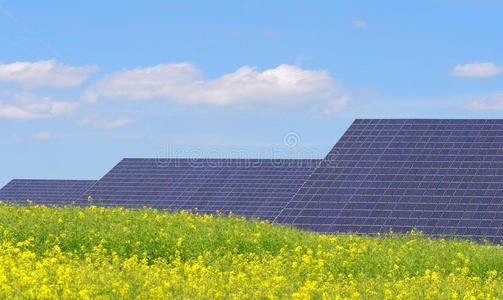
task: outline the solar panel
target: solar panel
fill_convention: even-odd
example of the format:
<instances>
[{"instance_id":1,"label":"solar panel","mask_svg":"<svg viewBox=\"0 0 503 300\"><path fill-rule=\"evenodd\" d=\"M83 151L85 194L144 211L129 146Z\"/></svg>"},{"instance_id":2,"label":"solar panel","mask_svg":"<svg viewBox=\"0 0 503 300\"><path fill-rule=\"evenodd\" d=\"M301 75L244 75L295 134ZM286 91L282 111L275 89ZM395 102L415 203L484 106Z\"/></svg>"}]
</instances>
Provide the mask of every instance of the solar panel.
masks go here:
<instances>
[{"instance_id":1,"label":"solar panel","mask_svg":"<svg viewBox=\"0 0 503 300\"><path fill-rule=\"evenodd\" d=\"M499 243L503 238L503 120L391 119L357 119L350 127L276 218L276 222L290 224L302 228L326 233L351 232L370 234L385 233L390 231L405 232L416 229L433 236L458 236Z\"/></svg>"},{"instance_id":2,"label":"solar panel","mask_svg":"<svg viewBox=\"0 0 503 300\"><path fill-rule=\"evenodd\" d=\"M12 180L0 190L0 201L21 204L26 204L28 199L34 203L32 204L47 205L59 205L70 204L92 186L97 181L93 180L41 180L19 179Z\"/></svg>"},{"instance_id":3,"label":"solar panel","mask_svg":"<svg viewBox=\"0 0 503 300\"><path fill-rule=\"evenodd\" d=\"M272 220L287 203L321 160L269 159L170 159L166 160L146 159L124 159L100 180L82 197L80 203L84 204L89 194L99 205L134 207L148 206L154 208L176 210L193 210L197 208L198 212L211 213L220 212L227 215L231 210L234 214Z\"/></svg>"}]
</instances>

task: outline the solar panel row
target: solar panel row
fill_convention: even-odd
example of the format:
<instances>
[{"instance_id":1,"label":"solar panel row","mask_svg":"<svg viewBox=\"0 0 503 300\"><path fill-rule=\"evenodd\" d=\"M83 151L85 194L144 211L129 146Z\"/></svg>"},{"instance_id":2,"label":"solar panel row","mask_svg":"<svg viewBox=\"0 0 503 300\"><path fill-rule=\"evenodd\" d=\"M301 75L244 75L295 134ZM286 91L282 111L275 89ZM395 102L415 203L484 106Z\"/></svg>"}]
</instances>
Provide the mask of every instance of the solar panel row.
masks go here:
<instances>
[{"instance_id":1,"label":"solar panel row","mask_svg":"<svg viewBox=\"0 0 503 300\"><path fill-rule=\"evenodd\" d=\"M460 236L499 242L503 236L503 120L404 120L394 119L390 120L355 120L317 169L310 176L276 219L277 223L283 223L320 232L355 232L373 234L391 231L406 232L414 228L431 235Z\"/></svg>"},{"instance_id":2,"label":"solar panel row","mask_svg":"<svg viewBox=\"0 0 503 300\"><path fill-rule=\"evenodd\" d=\"M0 190L0 201L21 204L26 204L28 199L34 203L32 204L47 205L59 205L72 204L81 195L93 185L97 181L93 180L43 180L21 179L14 179Z\"/></svg>"},{"instance_id":3,"label":"solar panel row","mask_svg":"<svg viewBox=\"0 0 503 300\"><path fill-rule=\"evenodd\" d=\"M193 210L197 208L199 212L214 213L218 211L227 214L231 212L249 217L259 217L263 219L273 219L292 197L301 185L318 164L320 160L256 159L172 159L161 161L154 159L124 159L89 190L88 194L96 201L102 205L111 206L119 205L128 207L149 206L155 208L175 210ZM84 204L87 198L83 197L80 202Z\"/></svg>"}]
</instances>

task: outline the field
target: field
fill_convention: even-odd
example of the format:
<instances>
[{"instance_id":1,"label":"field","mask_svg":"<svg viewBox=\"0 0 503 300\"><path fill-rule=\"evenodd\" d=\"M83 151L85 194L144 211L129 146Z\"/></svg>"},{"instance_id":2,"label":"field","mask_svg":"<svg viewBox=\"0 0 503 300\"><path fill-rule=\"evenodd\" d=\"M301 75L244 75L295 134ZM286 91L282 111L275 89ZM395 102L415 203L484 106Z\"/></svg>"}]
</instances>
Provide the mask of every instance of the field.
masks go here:
<instances>
[{"instance_id":1,"label":"field","mask_svg":"<svg viewBox=\"0 0 503 300\"><path fill-rule=\"evenodd\" d=\"M503 299L503 251L493 246L458 240L431 239L414 232L406 236L390 234L378 237L347 235L321 235L256 220L249 221L231 216L200 216L185 212L175 213L145 209L103 208L92 206L83 209L76 207L57 208L31 205L23 206L0 204L0 298L26 298L49 299L54 298L105 299L138 298L223 298L227 299L268 298L319 299L323 298L378 299Z\"/></svg>"}]
</instances>

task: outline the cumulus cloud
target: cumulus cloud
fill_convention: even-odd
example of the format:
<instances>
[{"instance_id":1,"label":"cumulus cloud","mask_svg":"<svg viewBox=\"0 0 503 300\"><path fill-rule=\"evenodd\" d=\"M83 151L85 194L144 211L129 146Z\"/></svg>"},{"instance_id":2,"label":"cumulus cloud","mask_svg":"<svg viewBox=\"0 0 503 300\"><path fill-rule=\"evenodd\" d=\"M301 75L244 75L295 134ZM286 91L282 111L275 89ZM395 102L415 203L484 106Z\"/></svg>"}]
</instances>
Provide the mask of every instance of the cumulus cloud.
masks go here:
<instances>
[{"instance_id":1,"label":"cumulus cloud","mask_svg":"<svg viewBox=\"0 0 503 300\"><path fill-rule=\"evenodd\" d=\"M103 120L95 118L86 117L78 122L78 125L83 126L88 126L99 129L109 130L125 126L133 122L133 120L128 118L122 118L110 121L106 120Z\"/></svg>"},{"instance_id":2,"label":"cumulus cloud","mask_svg":"<svg viewBox=\"0 0 503 300\"><path fill-rule=\"evenodd\" d=\"M0 63L0 81L6 82L17 83L26 88L43 87L64 88L69 87L78 86L93 73L98 71L99 69L97 65L76 67L56 63L56 60L45 60L47 61L29 62L16 62L8 64Z\"/></svg>"},{"instance_id":3,"label":"cumulus cloud","mask_svg":"<svg viewBox=\"0 0 503 300\"><path fill-rule=\"evenodd\" d=\"M354 27L361 28L366 28L367 26L367 25L366 21L360 20L356 20L352 22L352 24Z\"/></svg>"},{"instance_id":4,"label":"cumulus cloud","mask_svg":"<svg viewBox=\"0 0 503 300\"><path fill-rule=\"evenodd\" d=\"M472 102L465 106L464 105L464 109L469 110L503 110L503 93L498 93L481 100L477 100Z\"/></svg>"},{"instance_id":5,"label":"cumulus cloud","mask_svg":"<svg viewBox=\"0 0 503 300\"><path fill-rule=\"evenodd\" d=\"M202 72L190 63L178 63L176 64L161 64L153 67L139 68L114 73L106 76L102 79L94 86L86 90L82 97L83 100L93 102L99 97L114 99L150 100L156 98L171 96L178 94L182 88L189 86L196 80L202 78Z\"/></svg>"},{"instance_id":6,"label":"cumulus cloud","mask_svg":"<svg viewBox=\"0 0 503 300\"><path fill-rule=\"evenodd\" d=\"M452 76L463 77L490 77L495 76L502 72L503 72L503 68L491 62L486 62L482 63L475 63L471 64L459 65L455 66L451 73Z\"/></svg>"},{"instance_id":7,"label":"cumulus cloud","mask_svg":"<svg viewBox=\"0 0 503 300\"><path fill-rule=\"evenodd\" d=\"M68 102L56 101L49 97L41 97L33 94L25 93L13 95L8 103L0 101L0 118L9 119L26 119L49 118L68 115L73 113L80 104L77 102Z\"/></svg>"},{"instance_id":8,"label":"cumulus cloud","mask_svg":"<svg viewBox=\"0 0 503 300\"><path fill-rule=\"evenodd\" d=\"M173 63L122 71L107 75L96 84L85 91L82 96L82 100L92 102L99 98L141 100L163 99L188 104L233 105L241 107L249 105L266 105L299 106L305 105L318 106L332 106L342 94L342 88L338 82L332 78L327 71L305 70L297 66L283 65L260 72L250 66L244 66L233 72L211 80L205 80L200 69L189 63Z\"/></svg>"}]
</instances>

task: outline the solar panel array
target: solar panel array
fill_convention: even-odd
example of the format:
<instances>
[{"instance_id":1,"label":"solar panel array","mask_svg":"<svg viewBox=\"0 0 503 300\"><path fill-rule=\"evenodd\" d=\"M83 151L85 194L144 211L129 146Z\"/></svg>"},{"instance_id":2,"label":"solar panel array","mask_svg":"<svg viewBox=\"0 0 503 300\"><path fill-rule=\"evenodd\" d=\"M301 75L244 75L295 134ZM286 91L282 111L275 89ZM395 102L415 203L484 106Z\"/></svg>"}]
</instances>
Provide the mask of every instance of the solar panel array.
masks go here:
<instances>
[{"instance_id":1,"label":"solar panel array","mask_svg":"<svg viewBox=\"0 0 503 300\"><path fill-rule=\"evenodd\" d=\"M47 205L59 205L70 204L74 201L87 190L97 181L93 180L42 180L20 179L15 179L11 181L0 190L0 201L22 204L26 204L28 199L34 203L32 204Z\"/></svg>"},{"instance_id":2,"label":"solar panel array","mask_svg":"<svg viewBox=\"0 0 503 300\"><path fill-rule=\"evenodd\" d=\"M485 239L497 243L503 239L503 120L459 120L409 119L361 119L354 122L276 219L277 223L285 223L320 232L355 232L369 234L381 232L407 232L414 228L430 235L470 237L479 240Z\"/></svg>"},{"instance_id":3,"label":"solar panel array","mask_svg":"<svg viewBox=\"0 0 503 300\"><path fill-rule=\"evenodd\" d=\"M193 210L197 208L199 212L212 213L219 211L226 214L232 211L235 214L272 220L292 197L321 160L259 159L170 159L166 160L146 159L124 159L92 187L81 199L82 205L86 202L89 194L99 205L134 207L148 206L154 208L176 210Z\"/></svg>"},{"instance_id":4,"label":"solar panel array","mask_svg":"<svg viewBox=\"0 0 503 300\"><path fill-rule=\"evenodd\" d=\"M0 200L24 204L28 198L36 204L54 205L71 204L88 205L88 195L93 197L95 204L107 206L148 207L175 210L195 210L207 213L221 212L272 220L323 233L350 232L369 234L410 231L416 229L430 235L467 237L499 243L503 240L503 120L391 119L356 119L324 160L254 159L124 159L100 180L13 180L0 190Z\"/></svg>"}]
</instances>

